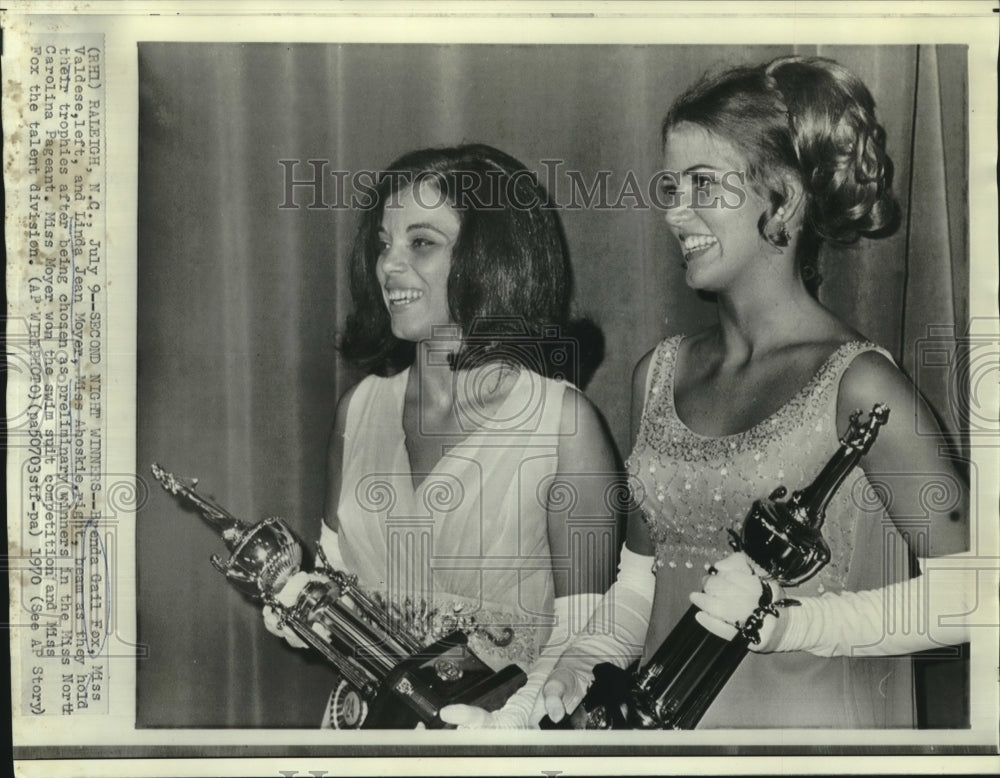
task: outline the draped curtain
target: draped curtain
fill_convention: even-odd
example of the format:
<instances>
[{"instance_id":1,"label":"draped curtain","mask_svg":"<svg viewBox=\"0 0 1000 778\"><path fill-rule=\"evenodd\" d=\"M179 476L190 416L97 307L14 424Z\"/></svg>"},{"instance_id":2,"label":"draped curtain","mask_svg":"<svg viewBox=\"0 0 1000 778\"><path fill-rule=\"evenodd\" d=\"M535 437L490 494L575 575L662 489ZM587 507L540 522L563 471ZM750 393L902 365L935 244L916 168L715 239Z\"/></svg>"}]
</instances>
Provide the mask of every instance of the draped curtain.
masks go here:
<instances>
[{"instance_id":1,"label":"draped curtain","mask_svg":"<svg viewBox=\"0 0 1000 778\"><path fill-rule=\"evenodd\" d=\"M621 194L631 173L643 189L660 166L659 122L672 99L706 70L793 53L829 55L852 69L869 85L876 99L896 167L895 187L904 209L903 227L891 238L823 252L820 299L855 327L890 350L954 432L960 429L952 367L955 333L964 334L968 319L966 48L957 46L804 47L770 46L437 45L144 43L139 46L138 472L147 473L151 462L202 481L199 489L250 522L279 514L310 544L317 535L323 507L327 441L338 396L360 377L338 358L333 344L349 307L346 262L358 213L341 206L351 190L337 191L338 171L377 170L405 151L420 147L483 141L513 154L551 183L556 202L568 202L571 170L589 186L605 175L611 208L565 207L562 216L575 274L575 311L592 319L604 334L604 357L586 391L604 414L622 455L628 455L629 376L637 359L665 335L694 331L712 322L713 308L685 287L678 253L657 211ZM147 649L137 671L138 724L147 727L316 727L333 677L328 666L266 634L258 612L208 562L223 544L203 522L158 488L152 488L137 525L139 638ZM289 183L310 180L318 168L326 186L318 201L312 188ZM939 358L923 359L930 342Z\"/></svg>"}]
</instances>

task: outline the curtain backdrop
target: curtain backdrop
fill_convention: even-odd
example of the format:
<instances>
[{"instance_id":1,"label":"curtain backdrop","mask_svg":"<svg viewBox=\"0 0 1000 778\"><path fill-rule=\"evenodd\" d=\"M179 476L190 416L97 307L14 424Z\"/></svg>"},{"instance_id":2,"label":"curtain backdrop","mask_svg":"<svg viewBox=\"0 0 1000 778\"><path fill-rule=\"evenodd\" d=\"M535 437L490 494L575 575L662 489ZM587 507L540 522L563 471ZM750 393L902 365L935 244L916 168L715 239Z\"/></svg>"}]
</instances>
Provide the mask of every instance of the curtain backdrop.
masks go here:
<instances>
[{"instance_id":1,"label":"curtain backdrop","mask_svg":"<svg viewBox=\"0 0 1000 778\"><path fill-rule=\"evenodd\" d=\"M542 176L555 169L555 200L569 199L569 170L589 185L606 170L610 205L632 174L643 188L660 165L659 123L671 100L706 70L791 53L831 55L858 74L873 91L896 166L896 188L904 210L903 227L891 238L824 253L820 299L855 327L893 352L953 430L957 430L947 359L923 360L928 334L938 353L951 354L955 324L962 335L968 319L966 67L965 47L885 46L879 47L511 45L323 45L143 43L139 47L138 473L147 475L150 462L202 480L201 490L249 521L280 514L309 543L316 537L323 506L325 452L337 397L360 377L341 362L333 346L349 305L346 262L357 213L316 203L309 187L294 187L295 208L286 206L286 159L297 181L314 177L308 160L324 160L325 204L336 205L335 171L377 170L408 149L470 142L487 142L518 157ZM138 517L139 636L149 654L138 662L138 723L154 727L315 727L333 677L326 665L266 634L259 613L212 569L208 556L223 549L210 529L155 486ZM619 209L567 208L561 212L575 272L575 311L591 317L604 333L604 359L586 390L608 421L620 451L628 455L629 376L637 359L665 335L694 331L712 322L713 309L684 286L679 254L658 212L625 197Z\"/></svg>"}]
</instances>

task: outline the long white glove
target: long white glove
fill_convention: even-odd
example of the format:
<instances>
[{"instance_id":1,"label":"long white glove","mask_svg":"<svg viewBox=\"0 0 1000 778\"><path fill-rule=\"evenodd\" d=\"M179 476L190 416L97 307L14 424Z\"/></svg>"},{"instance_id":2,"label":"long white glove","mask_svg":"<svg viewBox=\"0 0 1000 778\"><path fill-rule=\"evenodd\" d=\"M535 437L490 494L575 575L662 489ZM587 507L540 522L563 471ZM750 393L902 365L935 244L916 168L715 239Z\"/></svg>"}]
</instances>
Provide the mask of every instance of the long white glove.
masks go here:
<instances>
[{"instance_id":1,"label":"long white glove","mask_svg":"<svg viewBox=\"0 0 1000 778\"><path fill-rule=\"evenodd\" d=\"M439 711L441 719L460 728L535 728L545 713L541 692L542 687L559 658L570 643L571 637L587 624L590 616L602 595L595 593L587 593L556 598L554 602L554 626L547 642L540 650L538 657L529 670L526 683L497 711L490 712L478 707L459 704L446 706Z\"/></svg>"},{"instance_id":2,"label":"long white glove","mask_svg":"<svg viewBox=\"0 0 1000 778\"><path fill-rule=\"evenodd\" d=\"M287 607L293 606L307 582L318 580L326 580L323 575L299 571L291 576L275 596L279 603ZM339 536L325 522L321 522L320 545L330 565L339 570L346 569L339 546ZM273 634L286 640L288 644L296 648L306 648L307 644L294 634L292 630L283 628L280 624L279 616L271 606L265 605L263 609L263 618L266 629Z\"/></svg>"},{"instance_id":3,"label":"long white glove","mask_svg":"<svg viewBox=\"0 0 1000 778\"><path fill-rule=\"evenodd\" d=\"M606 662L623 669L641 655L649 623L656 579L652 572L653 557L634 553L623 547L616 581L608 591L595 611L586 629L578 634L562 654L544 686L542 697L545 709L552 721L556 723L580 704L594 678L593 669L596 664Z\"/></svg>"},{"instance_id":4,"label":"long white glove","mask_svg":"<svg viewBox=\"0 0 1000 778\"><path fill-rule=\"evenodd\" d=\"M968 567L969 557L956 556L920 559L921 575L878 589L855 592L828 593L820 596L795 598L801 605L780 609L780 617L766 616L761 632L761 644L751 646L752 650L762 652L802 650L820 656L879 656L903 654L969 641L971 625L962 617L976 608L976 570ZM738 553L715 565L719 573L706 578L704 593L692 594L691 601L704 611L697 618L705 628L728 640L736 633L732 623L752 611L761 592L761 581L751 570L747 559ZM786 594L772 583L775 599L781 599Z\"/></svg>"},{"instance_id":5,"label":"long white glove","mask_svg":"<svg viewBox=\"0 0 1000 778\"><path fill-rule=\"evenodd\" d=\"M701 610L694 617L707 630L729 641L738 633L734 625L744 622L758 606L765 586L770 587L772 603L784 598L784 592L778 584L773 581L763 582L763 572L743 552L737 552L714 564L709 574L703 578L703 591L690 594L690 601ZM780 617L766 616L758 631L760 643L750 645L751 650L762 652L774 651L779 635L787 624L786 612L791 609L785 608L780 610Z\"/></svg>"}]
</instances>

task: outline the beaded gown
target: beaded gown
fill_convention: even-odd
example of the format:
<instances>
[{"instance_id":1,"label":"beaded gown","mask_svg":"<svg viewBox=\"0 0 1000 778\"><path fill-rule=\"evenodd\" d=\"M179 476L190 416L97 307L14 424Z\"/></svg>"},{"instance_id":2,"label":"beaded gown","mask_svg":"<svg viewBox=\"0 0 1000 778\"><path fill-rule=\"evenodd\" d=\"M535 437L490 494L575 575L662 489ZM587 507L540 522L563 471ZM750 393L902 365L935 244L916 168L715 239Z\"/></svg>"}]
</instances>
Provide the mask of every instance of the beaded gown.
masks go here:
<instances>
[{"instance_id":1,"label":"beaded gown","mask_svg":"<svg viewBox=\"0 0 1000 778\"><path fill-rule=\"evenodd\" d=\"M365 589L398 605L410 627L430 643L457 628L469 632L469 645L480 658L496 670L512 662L528 669L551 630L554 588L547 528L547 491L557 471L561 412L566 385L523 369L495 415L479 419L470 414L460 421L473 431L461 443L448 448L430 474L412 474L401 420L409 370L388 378L370 376L357 386L348 409L338 512L340 545L344 562Z\"/></svg>"},{"instance_id":2,"label":"beaded gown","mask_svg":"<svg viewBox=\"0 0 1000 778\"><path fill-rule=\"evenodd\" d=\"M837 347L808 383L774 414L742 433L711 438L693 432L678 418L674 404L674 370L681 336L666 339L656 348L647 378L646 400L635 447L627 462L630 487L642 508L655 549L655 600L642 662L649 658L689 607L689 592L700 590L707 566L731 554L726 528L738 531L751 503L784 484L790 492L811 482L839 445L836 424L837 397L841 377L856 355L879 347L858 341ZM700 722L699 728L812 727L843 728L913 727L912 669L908 657L825 658L802 652L748 655ZM906 543L890 519L878 494L860 469L856 467L829 503L823 533L831 549L831 562L801 587L787 589L787 596L816 596L826 592L874 589L909 577Z\"/></svg>"}]
</instances>

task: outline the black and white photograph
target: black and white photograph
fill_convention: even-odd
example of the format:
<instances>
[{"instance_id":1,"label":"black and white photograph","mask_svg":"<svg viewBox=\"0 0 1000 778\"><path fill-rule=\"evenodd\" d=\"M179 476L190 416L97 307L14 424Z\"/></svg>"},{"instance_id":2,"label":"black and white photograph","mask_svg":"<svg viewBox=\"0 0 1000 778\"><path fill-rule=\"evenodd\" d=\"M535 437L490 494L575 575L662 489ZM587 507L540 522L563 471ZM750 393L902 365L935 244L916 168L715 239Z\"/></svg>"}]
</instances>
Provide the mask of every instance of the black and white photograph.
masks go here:
<instances>
[{"instance_id":1,"label":"black and white photograph","mask_svg":"<svg viewBox=\"0 0 1000 778\"><path fill-rule=\"evenodd\" d=\"M92 758L269 758L244 774L331 768L336 757L551 758L552 770L588 770L568 759L599 758L607 773L665 771L663 759L761 757L819 759L798 771L832 768L825 755L945 759L996 759L996 605L996 266L995 242L996 183L980 167L984 80L978 36L824 34L821 20L792 35L734 35L722 42L680 36L667 14L631 17L628 36L590 10L582 28L525 24L522 36L496 32L512 21L493 6L463 34L448 15L423 15L411 36L397 12L371 15L360 30L263 28L216 16L209 31L176 36L177 19L98 36L95 16L78 51L52 43L53 79L24 91L56 129L39 134L38 188L74 204L53 212L54 247L34 254L32 216L24 240L43 269L18 281L28 391L23 464L8 467L23 507L12 534L12 660L15 716L44 717L47 701L101 707L128 735ZM60 96L110 126L105 147L59 140ZM56 682L59 607L86 630ZM63 435L70 479L39 477L31 462L58 466ZM22 761L62 759L41 741L20 742ZM132 89L131 121L113 112L116 82ZM105 83L87 53L107 45ZM56 443L49 444L43 414L56 407ZM115 232L120 197L133 234ZM424 774L404 758L384 774ZM88 411L102 394L128 403ZM101 256L107 276L87 276Z\"/></svg>"},{"instance_id":2,"label":"black and white photograph","mask_svg":"<svg viewBox=\"0 0 1000 778\"><path fill-rule=\"evenodd\" d=\"M909 575L900 534L955 554L969 543L965 503L959 419L935 419L933 409L951 412L945 375L928 375L922 407L896 369L913 366L934 327L968 319L964 113L965 52L962 47L478 46L140 43L137 460L201 479L205 491L246 522L279 515L312 550L325 522L349 571L384 595L391 569L400 568L397 596L418 602L429 593L404 589L431 580L435 597L469 596L473 616L506 588L497 606L537 622L558 598L585 594L614 581L627 505L604 499L618 463L631 456L639 572L657 571L634 596L653 600L654 636L616 634L605 650L625 657L614 638L627 637L649 657L681 618L709 565L730 556L728 529L737 530L754 500L809 486L835 452L851 411L898 398L869 454L882 475L867 487L851 477L839 488L822 532L840 551L798 594L874 590ZM320 656L268 636L260 613L207 562L207 550L227 556L221 537L159 489L137 515L139 639L152 650L137 666L138 723L150 726L317 727L339 676ZM722 726L914 727L917 710L879 710L850 697L897 676L885 659L806 658L807 649L750 657L719 702ZM536 530L554 544L556 515L593 547L586 571L567 568L569 543L551 559L577 580L534 585ZM478 466L440 482L431 500L448 501L465 492L468 515L412 500L413 485L455 447ZM905 663L933 675L930 664L955 667L941 705L924 712L967 723L968 683L956 662L922 659ZM797 177L796 228L821 246L808 263L782 218L760 219L781 208L780 176ZM545 376L544 351L565 355L562 386L541 383L503 412L519 371ZM499 353L464 371L435 356L468 333ZM478 278L455 277L462 228L478 209L492 217L465 261ZM494 489L480 447L509 450L499 481L520 494L475 499L471 489ZM675 405L658 406L630 433L630 405L639 418L651 394L629 381L639 360L649 391L674 387ZM480 549L510 568L469 582L452 569ZM753 254L761 279L696 266L736 252ZM569 513L538 491L545 478L574 492ZM920 517L930 471L941 494L934 513ZM540 455L550 467L522 484L511 476ZM809 680L767 706L761 702L801 671ZM498 411L521 437L515 447L506 429L478 431ZM661 122L674 103L680 117L663 150ZM358 339L358 369L336 347L347 335ZM581 484L560 460L564 454L590 466ZM779 178L769 191L756 196L754 176ZM842 190L816 195L805 187L823 179ZM935 449L950 432L957 448L939 460ZM802 96L780 97L780 70ZM857 394L843 399L846 376L860 375ZM817 156L804 174L791 164L807 152ZM550 410L551 394L585 393ZM690 419L683 419L678 389L687 384ZM872 375L847 372L863 353ZM552 236L504 235L504 230L551 230ZM339 483L339 503L324 503L331 479ZM440 270L425 259L439 246L445 260ZM590 323L581 338L572 327L572 315ZM510 318L510 334L483 335ZM830 228L811 223L835 207ZM771 171L780 152L792 173ZM508 498L513 517L491 515ZM390 353L421 336L403 357ZM399 268L388 254L404 244Z\"/></svg>"}]
</instances>

